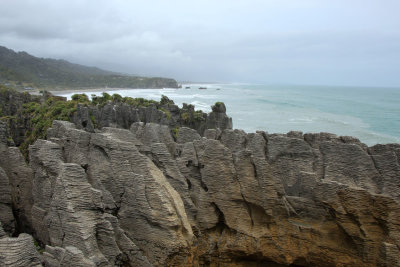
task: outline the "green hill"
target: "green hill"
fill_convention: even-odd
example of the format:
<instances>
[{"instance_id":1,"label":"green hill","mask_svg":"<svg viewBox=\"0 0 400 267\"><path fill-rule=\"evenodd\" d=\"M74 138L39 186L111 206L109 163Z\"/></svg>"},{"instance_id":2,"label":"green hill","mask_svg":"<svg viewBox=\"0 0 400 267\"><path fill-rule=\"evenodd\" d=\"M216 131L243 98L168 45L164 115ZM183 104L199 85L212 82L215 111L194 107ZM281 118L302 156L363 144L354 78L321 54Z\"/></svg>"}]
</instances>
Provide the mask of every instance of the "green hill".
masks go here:
<instances>
[{"instance_id":1,"label":"green hill","mask_svg":"<svg viewBox=\"0 0 400 267\"><path fill-rule=\"evenodd\" d=\"M95 67L89 67L68 62L69 61L35 57L25 52L16 52L0 45L0 84L4 84L18 89L22 89L31 87L35 88L56 90L58 89L111 87L109 88L161 88L165 87L174 88L178 87L177 82L173 79L154 77L150 77L130 76L103 70Z\"/></svg>"}]
</instances>

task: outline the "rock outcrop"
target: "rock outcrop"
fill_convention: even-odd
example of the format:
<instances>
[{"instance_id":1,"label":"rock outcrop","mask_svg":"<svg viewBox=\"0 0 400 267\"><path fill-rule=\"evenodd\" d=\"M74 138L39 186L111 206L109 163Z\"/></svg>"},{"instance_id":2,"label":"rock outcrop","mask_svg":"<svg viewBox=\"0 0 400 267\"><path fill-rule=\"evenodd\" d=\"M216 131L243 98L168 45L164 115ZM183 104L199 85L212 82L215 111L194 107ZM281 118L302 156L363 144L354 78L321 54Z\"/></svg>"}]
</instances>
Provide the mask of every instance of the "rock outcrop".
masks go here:
<instances>
[{"instance_id":1,"label":"rock outcrop","mask_svg":"<svg viewBox=\"0 0 400 267\"><path fill-rule=\"evenodd\" d=\"M104 127L100 132L92 133L77 128L72 123L56 121L48 132L48 140L38 140L30 149L30 167L35 170L32 182L32 225L35 238L47 247L42 257L47 266L71 265L82 266L115 266L123 264L134 266L241 266L273 264L307 266L396 266L400 264L399 251L400 242L399 161L400 145L381 145L367 147L354 138L342 137L324 133L314 134L289 133L285 135L260 132L248 134L240 130L206 131L208 138L200 137L196 131L183 128L175 143L166 125L133 123L130 130Z\"/></svg>"},{"instance_id":2,"label":"rock outcrop","mask_svg":"<svg viewBox=\"0 0 400 267\"><path fill-rule=\"evenodd\" d=\"M3 224L4 230L10 233L13 233L15 229L15 224L18 223L18 229L23 232L31 232L31 219L32 195L32 171L26 163L24 158L18 148L14 146L14 142L11 139L7 124L0 121L0 195L0 219ZM16 216L16 220L14 220L14 215Z\"/></svg>"},{"instance_id":3,"label":"rock outcrop","mask_svg":"<svg viewBox=\"0 0 400 267\"><path fill-rule=\"evenodd\" d=\"M47 133L47 140L38 140L29 149L29 166L9 138L6 125L0 123L0 210L0 264L41 264L41 259L46 266L381 266L400 266L400 144L377 145L368 147L355 138L324 133L306 134L291 132L286 134L250 133L230 129L229 121L216 117L225 115L225 106L218 103L204 121L216 119L226 129L194 129L182 126L173 134L169 124L138 121L133 117L113 119L111 115L104 115L108 122L99 129L85 131L81 125L56 120ZM40 261L34 249L32 237L23 233L17 238L10 238L22 232L30 233L45 248ZM20 258L16 257L24 245L28 248ZM11 252L5 246L12 246Z\"/></svg>"},{"instance_id":4,"label":"rock outcrop","mask_svg":"<svg viewBox=\"0 0 400 267\"><path fill-rule=\"evenodd\" d=\"M36 267L43 266L38 252L35 247L33 240L31 235L25 234L20 234L17 238L7 237L1 237L1 229L0 232L0 266L9 267Z\"/></svg>"},{"instance_id":5,"label":"rock outcrop","mask_svg":"<svg viewBox=\"0 0 400 267\"><path fill-rule=\"evenodd\" d=\"M225 105L219 101L217 104L218 108L214 107L212 112L208 114L201 111L195 111L193 105L184 104L182 108L172 103L162 104L158 106L151 104L147 107L136 107L126 103L112 102L111 101L104 105L90 106L78 105L77 110L74 114L72 120L79 129L83 129L93 133L95 128L111 127L118 128L129 129L132 124L136 122L150 123L154 123L168 126L169 128L184 127L194 129L202 136L207 129L232 129L232 119L227 116Z\"/></svg>"}]
</instances>

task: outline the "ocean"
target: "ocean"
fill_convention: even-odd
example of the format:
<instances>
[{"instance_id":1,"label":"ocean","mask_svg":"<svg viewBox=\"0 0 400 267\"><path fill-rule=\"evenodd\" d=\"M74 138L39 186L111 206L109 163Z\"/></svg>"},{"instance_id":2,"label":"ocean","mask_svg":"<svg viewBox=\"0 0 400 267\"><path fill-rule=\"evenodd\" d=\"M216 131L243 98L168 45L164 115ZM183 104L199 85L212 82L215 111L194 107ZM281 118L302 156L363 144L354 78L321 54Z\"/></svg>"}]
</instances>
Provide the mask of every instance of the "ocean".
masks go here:
<instances>
[{"instance_id":1,"label":"ocean","mask_svg":"<svg viewBox=\"0 0 400 267\"><path fill-rule=\"evenodd\" d=\"M247 84L182 84L182 89L125 89L109 91L104 90L111 94L117 93L123 96L138 97L160 100L161 95L166 95L180 106L184 103L193 104L196 110L211 111L211 105L218 101L222 101L226 104L228 116L232 117L234 129L242 129L248 132L254 132L260 130L270 133L286 133L292 130L307 132L326 132L357 137L364 143L368 145L391 143L400 143L400 88L337 87L329 86L262 85ZM99 91L83 92L88 95L95 94L100 95ZM70 97L73 93L59 95ZM200 90L200 87L208 88Z\"/></svg>"}]
</instances>

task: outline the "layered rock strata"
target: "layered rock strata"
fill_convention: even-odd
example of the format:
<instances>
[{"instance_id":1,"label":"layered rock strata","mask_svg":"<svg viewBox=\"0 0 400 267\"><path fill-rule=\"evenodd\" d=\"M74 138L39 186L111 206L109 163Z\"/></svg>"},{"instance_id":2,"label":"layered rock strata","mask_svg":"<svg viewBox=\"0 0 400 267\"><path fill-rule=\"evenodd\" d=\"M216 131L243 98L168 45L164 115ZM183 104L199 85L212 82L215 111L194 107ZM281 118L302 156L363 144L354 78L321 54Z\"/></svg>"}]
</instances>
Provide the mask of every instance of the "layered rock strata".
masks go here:
<instances>
[{"instance_id":1,"label":"layered rock strata","mask_svg":"<svg viewBox=\"0 0 400 267\"><path fill-rule=\"evenodd\" d=\"M274 262L282 265L353 266L395 266L399 264L400 217L399 192L399 145L379 145L369 148L355 139L327 134L304 134L293 132L283 135L270 135L264 132L248 134L239 130L226 130L214 135L216 139L200 138L197 132L186 129L179 131L176 144L165 125L133 123L131 130L105 128L99 133L89 133L78 129L71 123L55 122L48 134L48 141L38 141L31 149L31 167L35 169L32 218L35 235L44 244L68 251L72 247L83 255L85 260L99 266L116 265L124 263L160 266L218 266L244 266ZM130 245L119 243L121 239L118 235ZM49 248L45 255L55 251ZM130 258L129 251L136 251Z\"/></svg>"},{"instance_id":2,"label":"layered rock strata","mask_svg":"<svg viewBox=\"0 0 400 267\"><path fill-rule=\"evenodd\" d=\"M39 254L34 245L33 240L31 235L25 234L20 234L17 238L9 237L1 237L1 232L2 230L0 225L0 266L9 267L22 267L26 266L31 267L37 267L42 266L42 263Z\"/></svg>"},{"instance_id":3,"label":"layered rock strata","mask_svg":"<svg viewBox=\"0 0 400 267\"><path fill-rule=\"evenodd\" d=\"M180 127L187 127L196 130L199 134L203 135L206 129L232 129L232 119L226 115L226 108L223 102L218 102L212 108L212 112L207 114L201 111L195 111L193 105L183 104L182 109L172 103L163 104L157 107L153 104L147 107L136 107L125 103L110 102L102 106L86 106L79 104L76 111L73 116L72 120L79 129L83 129L93 133L95 128L109 127L129 129L132 124L136 122L150 123L154 123L168 126L169 128Z\"/></svg>"},{"instance_id":4,"label":"layered rock strata","mask_svg":"<svg viewBox=\"0 0 400 267\"><path fill-rule=\"evenodd\" d=\"M0 200L0 207L6 211L0 219L5 231L0 231L0 254L6 250L2 242L9 242L13 229L25 229L46 248L42 255L42 264L49 266L319 266L400 266L400 144L391 144L368 147L353 137L339 137L329 133L309 134L290 132L286 134L249 133L239 130L206 129L202 138L198 131L183 127L173 137L168 126L154 123L133 122L128 130L104 127L94 132L85 131L68 122L54 121L46 140L38 140L30 149L30 163L27 167L17 149L5 140L6 130L2 130L1 152L8 157L0 159L0 190L5 194ZM16 216L17 226L6 215L11 209ZM30 257L32 262L36 264L36 256ZM223 112L219 106L214 112Z\"/></svg>"}]
</instances>

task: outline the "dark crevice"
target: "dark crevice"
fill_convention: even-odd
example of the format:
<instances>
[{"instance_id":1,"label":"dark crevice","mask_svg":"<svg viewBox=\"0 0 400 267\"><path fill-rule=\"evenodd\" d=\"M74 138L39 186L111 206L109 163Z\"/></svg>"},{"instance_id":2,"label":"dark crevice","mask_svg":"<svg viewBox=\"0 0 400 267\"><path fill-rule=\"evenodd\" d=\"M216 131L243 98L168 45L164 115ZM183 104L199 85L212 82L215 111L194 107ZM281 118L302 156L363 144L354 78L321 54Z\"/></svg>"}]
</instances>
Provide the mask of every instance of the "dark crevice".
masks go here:
<instances>
[{"instance_id":1,"label":"dark crevice","mask_svg":"<svg viewBox=\"0 0 400 267\"><path fill-rule=\"evenodd\" d=\"M123 190L119 195L119 200L115 202L115 207L116 205L115 209L113 209L111 210L111 214L116 217L119 218L118 216L119 210L120 210L122 201L124 197L126 191L124 187Z\"/></svg>"},{"instance_id":2,"label":"dark crevice","mask_svg":"<svg viewBox=\"0 0 400 267\"><path fill-rule=\"evenodd\" d=\"M325 155L322 153L321 152L322 158L321 156L322 164L322 175L321 180L324 180L326 176L326 166Z\"/></svg>"},{"instance_id":3,"label":"dark crevice","mask_svg":"<svg viewBox=\"0 0 400 267\"><path fill-rule=\"evenodd\" d=\"M85 171L86 175L88 172L89 165L87 163L85 164L81 164L81 166Z\"/></svg>"},{"instance_id":4,"label":"dark crevice","mask_svg":"<svg viewBox=\"0 0 400 267\"><path fill-rule=\"evenodd\" d=\"M205 184L201 178L200 180L200 184L204 191L207 192L208 192L208 188Z\"/></svg>"},{"instance_id":5,"label":"dark crevice","mask_svg":"<svg viewBox=\"0 0 400 267\"><path fill-rule=\"evenodd\" d=\"M257 171L257 167L252 157L250 157L250 162L252 165L254 173L254 176L257 181L259 188L263 188L260 182L261 182L261 180L259 176Z\"/></svg>"},{"instance_id":6,"label":"dark crevice","mask_svg":"<svg viewBox=\"0 0 400 267\"><path fill-rule=\"evenodd\" d=\"M251 220L251 225L254 226L253 216L252 214L252 210L250 205L245 199L244 195L242 193L241 195L243 199L243 202L245 206Z\"/></svg>"},{"instance_id":7,"label":"dark crevice","mask_svg":"<svg viewBox=\"0 0 400 267\"><path fill-rule=\"evenodd\" d=\"M261 134L265 141L266 142L265 145L264 149L265 159L269 159L267 158L268 152L268 143L269 145L267 134L264 132L261 133Z\"/></svg>"},{"instance_id":8,"label":"dark crevice","mask_svg":"<svg viewBox=\"0 0 400 267\"><path fill-rule=\"evenodd\" d=\"M383 183L379 182L385 180L384 179L384 175L385 176L381 171L377 164L375 157L373 155L369 154L369 150L368 149L368 153L370 156L371 160L373 163L374 167L377 171L378 172L380 177L379 177L380 181L379 180L378 182L375 178L374 181L375 183L378 188L378 193L382 193L383 185Z\"/></svg>"},{"instance_id":9,"label":"dark crevice","mask_svg":"<svg viewBox=\"0 0 400 267\"><path fill-rule=\"evenodd\" d=\"M355 224L356 224L359 229L361 234L362 234L364 238L366 235L363 229L362 230L362 225L359 220L357 216L355 214L351 213L347 213L347 217Z\"/></svg>"},{"instance_id":10,"label":"dark crevice","mask_svg":"<svg viewBox=\"0 0 400 267\"><path fill-rule=\"evenodd\" d=\"M97 145L93 145L94 148L101 152L106 159L110 160L109 156L105 149L102 147Z\"/></svg>"},{"instance_id":11,"label":"dark crevice","mask_svg":"<svg viewBox=\"0 0 400 267\"><path fill-rule=\"evenodd\" d=\"M215 227L215 229L219 231L219 232L221 235L225 228L230 229L226 224L226 220L224 215L222 211L219 208L215 202L211 203L211 204L215 211L218 217L218 221Z\"/></svg>"},{"instance_id":12,"label":"dark crevice","mask_svg":"<svg viewBox=\"0 0 400 267\"><path fill-rule=\"evenodd\" d=\"M385 236L389 236L390 229L389 228L387 224L387 221L384 220L380 218L376 218L374 219L378 222L377 223L382 230Z\"/></svg>"},{"instance_id":13,"label":"dark crevice","mask_svg":"<svg viewBox=\"0 0 400 267\"><path fill-rule=\"evenodd\" d=\"M337 224L338 228L341 230L340 232L344 238L345 240L345 241L341 243L346 244L346 247L352 249L353 251L354 252L349 251L348 250L349 254L357 254L357 252L362 245L363 242L364 241L359 238L355 236L351 236L346 230L345 228L338 223Z\"/></svg>"},{"instance_id":14,"label":"dark crevice","mask_svg":"<svg viewBox=\"0 0 400 267\"><path fill-rule=\"evenodd\" d=\"M191 190L192 188L192 184L188 178L186 178L186 181L188 186L188 190Z\"/></svg>"},{"instance_id":15,"label":"dark crevice","mask_svg":"<svg viewBox=\"0 0 400 267\"><path fill-rule=\"evenodd\" d=\"M193 164L192 160L188 160L186 164L186 167L193 166Z\"/></svg>"}]
</instances>

